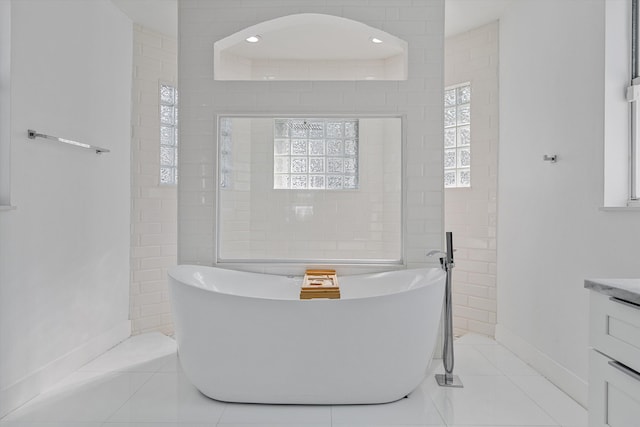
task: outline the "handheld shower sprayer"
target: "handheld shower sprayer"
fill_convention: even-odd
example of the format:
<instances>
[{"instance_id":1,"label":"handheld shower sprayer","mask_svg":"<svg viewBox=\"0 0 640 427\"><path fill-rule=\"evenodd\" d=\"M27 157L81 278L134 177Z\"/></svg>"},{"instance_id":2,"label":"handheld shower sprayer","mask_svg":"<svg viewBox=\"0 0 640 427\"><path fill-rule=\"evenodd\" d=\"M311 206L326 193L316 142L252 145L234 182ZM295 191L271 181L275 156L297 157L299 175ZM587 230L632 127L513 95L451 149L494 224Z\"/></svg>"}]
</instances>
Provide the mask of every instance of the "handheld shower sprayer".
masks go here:
<instances>
[{"instance_id":1,"label":"handheld shower sprayer","mask_svg":"<svg viewBox=\"0 0 640 427\"><path fill-rule=\"evenodd\" d=\"M454 362L453 339L452 316L452 269L455 267L453 253L454 253L452 232L446 232L446 251L432 250L426 256L433 256L440 255L440 262L441 266L446 273L446 281L444 307L444 328L443 363L446 374L436 374L435 376L437 381L440 386L451 387L463 387L462 383L457 375L453 375Z\"/></svg>"}]
</instances>

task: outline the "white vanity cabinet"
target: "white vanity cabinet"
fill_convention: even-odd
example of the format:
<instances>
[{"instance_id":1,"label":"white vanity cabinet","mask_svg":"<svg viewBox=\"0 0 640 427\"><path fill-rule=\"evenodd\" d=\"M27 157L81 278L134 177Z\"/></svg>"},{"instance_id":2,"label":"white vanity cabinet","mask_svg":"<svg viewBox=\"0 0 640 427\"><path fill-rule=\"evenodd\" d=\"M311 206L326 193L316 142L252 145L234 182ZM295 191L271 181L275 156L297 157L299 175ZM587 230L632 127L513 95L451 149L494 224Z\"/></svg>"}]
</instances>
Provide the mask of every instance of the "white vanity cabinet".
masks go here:
<instances>
[{"instance_id":1,"label":"white vanity cabinet","mask_svg":"<svg viewBox=\"0 0 640 427\"><path fill-rule=\"evenodd\" d=\"M608 281L585 281L585 287L592 289L590 297L590 320L589 415L589 427L640 427L640 280ZM615 283L622 284L625 289L615 288ZM637 284L638 293L633 292Z\"/></svg>"}]
</instances>

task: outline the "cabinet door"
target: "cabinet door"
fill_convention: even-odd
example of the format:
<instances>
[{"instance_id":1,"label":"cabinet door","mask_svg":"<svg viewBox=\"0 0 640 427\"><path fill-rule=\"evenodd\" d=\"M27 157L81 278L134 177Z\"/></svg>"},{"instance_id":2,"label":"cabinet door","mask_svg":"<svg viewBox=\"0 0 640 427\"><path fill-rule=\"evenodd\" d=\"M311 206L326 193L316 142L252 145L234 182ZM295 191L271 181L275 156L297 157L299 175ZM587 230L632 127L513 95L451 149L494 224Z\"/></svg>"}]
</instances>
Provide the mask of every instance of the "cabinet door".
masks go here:
<instances>
[{"instance_id":1,"label":"cabinet door","mask_svg":"<svg viewBox=\"0 0 640 427\"><path fill-rule=\"evenodd\" d=\"M592 349L590 353L589 384L589 427L638 427L640 423L640 374Z\"/></svg>"},{"instance_id":2,"label":"cabinet door","mask_svg":"<svg viewBox=\"0 0 640 427\"><path fill-rule=\"evenodd\" d=\"M590 301L590 336L591 346L601 352L633 369L640 371L640 306L614 299L596 292L591 292ZM640 420L636 426L640 426Z\"/></svg>"}]
</instances>

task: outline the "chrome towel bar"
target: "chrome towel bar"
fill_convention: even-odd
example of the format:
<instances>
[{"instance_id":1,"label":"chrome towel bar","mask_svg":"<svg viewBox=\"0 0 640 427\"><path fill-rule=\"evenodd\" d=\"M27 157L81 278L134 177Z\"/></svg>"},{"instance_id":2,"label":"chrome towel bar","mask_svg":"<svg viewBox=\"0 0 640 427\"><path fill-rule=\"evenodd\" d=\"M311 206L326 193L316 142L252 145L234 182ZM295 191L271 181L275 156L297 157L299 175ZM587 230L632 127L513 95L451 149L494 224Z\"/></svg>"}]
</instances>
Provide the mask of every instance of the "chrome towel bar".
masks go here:
<instances>
[{"instance_id":1,"label":"chrome towel bar","mask_svg":"<svg viewBox=\"0 0 640 427\"><path fill-rule=\"evenodd\" d=\"M91 150L95 150L96 154L100 154L104 152L109 152L111 150L76 141L44 134L38 133L34 130L28 129L28 139L34 139L38 137L47 139L71 145Z\"/></svg>"}]
</instances>

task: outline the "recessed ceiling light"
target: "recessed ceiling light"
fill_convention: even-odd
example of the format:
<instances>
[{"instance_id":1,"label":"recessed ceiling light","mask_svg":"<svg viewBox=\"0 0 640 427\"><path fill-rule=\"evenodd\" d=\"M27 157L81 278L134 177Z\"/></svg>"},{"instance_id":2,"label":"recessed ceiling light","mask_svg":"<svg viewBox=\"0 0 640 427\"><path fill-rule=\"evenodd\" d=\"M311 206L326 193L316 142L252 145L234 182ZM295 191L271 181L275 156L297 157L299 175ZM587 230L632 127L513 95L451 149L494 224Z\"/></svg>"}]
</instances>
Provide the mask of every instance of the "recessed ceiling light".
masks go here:
<instances>
[{"instance_id":1,"label":"recessed ceiling light","mask_svg":"<svg viewBox=\"0 0 640 427\"><path fill-rule=\"evenodd\" d=\"M254 36L247 37L245 40L250 43L256 43L260 41L261 39L261 37L257 35L252 35Z\"/></svg>"},{"instance_id":2,"label":"recessed ceiling light","mask_svg":"<svg viewBox=\"0 0 640 427\"><path fill-rule=\"evenodd\" d=\"M375 37L371 37L370 40L372 43L379 44L384 42L382 40Z\"/></svg>"}]
</instances>

